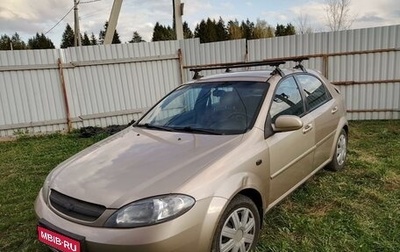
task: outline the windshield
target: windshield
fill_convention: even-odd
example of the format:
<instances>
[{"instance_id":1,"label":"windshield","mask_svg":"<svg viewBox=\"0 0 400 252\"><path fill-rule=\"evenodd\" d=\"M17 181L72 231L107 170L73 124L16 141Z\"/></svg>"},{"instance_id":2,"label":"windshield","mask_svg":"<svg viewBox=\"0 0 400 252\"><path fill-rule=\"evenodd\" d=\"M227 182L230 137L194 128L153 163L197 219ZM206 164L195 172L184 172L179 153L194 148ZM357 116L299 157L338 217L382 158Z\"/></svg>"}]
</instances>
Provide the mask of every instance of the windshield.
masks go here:
<instances>
[{"instance_id":1,"label":"windshield","mask_svg":"<svg viewBox=\"0 0 400 252\"><path fill-rule=\"evenodd\" d=\"M139 121L135 126L161 130L182 131L209 134L238 134L243 133L250 129L253 125L264 97L269 85L264 82L248 82L231 81L227 82L215 82L184 85L172 92L162 100Z\"/></svg>"}]
</instances>

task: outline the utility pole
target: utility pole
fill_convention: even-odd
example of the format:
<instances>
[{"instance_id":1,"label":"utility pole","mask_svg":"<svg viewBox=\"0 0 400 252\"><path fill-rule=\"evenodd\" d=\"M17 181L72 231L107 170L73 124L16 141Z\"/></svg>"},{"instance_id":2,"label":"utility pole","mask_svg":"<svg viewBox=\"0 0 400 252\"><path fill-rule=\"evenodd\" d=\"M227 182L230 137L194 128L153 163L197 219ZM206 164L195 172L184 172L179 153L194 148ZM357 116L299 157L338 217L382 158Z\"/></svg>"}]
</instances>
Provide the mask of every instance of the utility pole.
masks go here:
<instances>
[{"instance_id":1,"label":"utility pole","mask_svg":"<svg viewBox=\"0 0 400 252\"><path fill-rule=\"evenodd\" d=\"M173 14L174 26L177 40L182 40L184 39L183 32L183 27L182 20L183 10L184 4L179 0L172 0L173 2Z\"/></svg>"},{"instance_id":2,"label":"utility pole","mask_svg":"<svg viewBox=\"0 0 400 252\"><path fill-rule=\"evenodd\" d=\"M81 40L79 24L78 8L78 4L79 4L78 0L74 0L74 34L74 46L81 46Z\"/></svg>"},{"instance_id":3,"label":"utility pole","mask_svg":"<svg viewBox=\"0 0 400 252\"><path fill-rule=\"evenodd\" d=\"M120 11L121 9L122 1L124 0L114 0L109 20L108 25L105 36L103 45L110 44L112 44L112 42L116 28Z\"/></svg>"}]
</instances>

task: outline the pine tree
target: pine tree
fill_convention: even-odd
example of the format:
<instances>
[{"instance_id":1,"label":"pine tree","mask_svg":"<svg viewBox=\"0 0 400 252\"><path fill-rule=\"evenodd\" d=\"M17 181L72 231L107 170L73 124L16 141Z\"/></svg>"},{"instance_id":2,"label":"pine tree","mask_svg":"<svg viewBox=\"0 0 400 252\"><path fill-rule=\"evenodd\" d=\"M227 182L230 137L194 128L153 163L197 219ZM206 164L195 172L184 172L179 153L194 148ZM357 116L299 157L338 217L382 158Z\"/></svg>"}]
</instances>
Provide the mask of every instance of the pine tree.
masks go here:
<instances>
[{"instance_id":1,"label":"pine tree","mask_svg":"<svg viewBox=\"0 0 400 252\"><path fill-rule=\"evenodd\" d=\"M90 39L91 46L92 45L97 45L98 43L98 42L94 34L95 33L92 33Z\"/></svg>"},{"instance_id":2,"label":"pine tree","mask_svg":"<svg viewBox=\"0 0 400 252\"><path fill-rule=\"evenodd\" d=\"M13 50L23 50L27 49L27 47L25 43L20 37L18 33L16 31L16 34L15 32L13 36L12 34L11 40L13 48Z\"/></svg>"},{"instance_id":3,"label":"pine tree","mask_svg":"<svg viewBox=\"0 0 400 252\"><path fill-rule=\"evenodd\" d=\"M294 26L295 25L293 25L290 23L288 23L286 27L286 35L294 35L296 34L296 30Z\"/></svg>"},{"instance_id":4,"label":"pine tree","mask_svg":"<svg viewBox=\"0 0 400 252\"><path fill-rule=\"evenodd\" d=\"M4 34L5 35L1 35L0 40L0 50L11 50L11 39L8 35Z\"/></svg>"},{"instance_id":5,"label":"pine tree","mask_svg":"<svg viewBox=\"0 0 400 252\"><path fill-rule=\"evenodd\" d=\"M69 24L67 24L67 25L64 32L62 36L62 39L60 47L63 48L73 47L74 45L74 32Z\"/></svg>"},{"instance_id":6,"label":"pine tree","mask_svg":"<svg viewBox=\"0 0 400 252\"><path fill-rule=\"evenodd\" d=\"M223 41L228 39L228 33L227 29L225 25L225 23L221 17L220 16L218 23L216 23L216 27L217 41Z\"/></svg>"},{"instance_id":7,"label":"pine tree","mask_svg":"<svg viewBox=\"0 0 400 252\"><path fill-rule=\"evenodd\" d=\"M12 50L10 49L17 50L23 50L27 49L27 47L25 43L20 37L18 33L15 33L15 34L11 36L11 38L7 35L5 34L1 36L0 37L0 50Z\"/></svg>"},{"instance_id":8,"label":"pine tree","mask_svg":"<svg viewBox=\"0 0 400 252\"><path fill-rule=\"evenodd\" d=\"M103 31L102 29L99 33L99 41L98 39L99 44L104 44L104 41L106 33L108 26L108 21L106 21L103 27ZM112 44L120 44L121 42L117 30L115 30L112 41Z\"/></svg>"},{"instance_id":9,"label":"pine tree","mask_svg":"<svg viewBox=\"0 0 400 252\"><path fill-rule=\"evenodd\" d=\"M187 39L193 38L193 36L194 36L192 31L191 31L187 22L185 21L183 24L183 30L184 38Z\"/></svg>"},{"instance_id":10,"label":"pine tree","mask_svg":"<svg viewBox=\"0 0 400 252\"><path fill-rule=\"evenodd\" d=\"M132 39L128 42L131 43L136 43L145 42L137 31L135 31L134 30L133 35Z\"/></svg>"},{"instance_id":11,"label":"pine tree","mask_svg":"<svg viewBox=\"0 0 400 252\"><path fill-rule=\"evenodd\" d=\"M229 34L224 22L222 18L220 17L219 21L217 23L214 18L212 21L209 17L206 21L204 20L203 20L196 26L194 34L196 38L197 37L200 38L200 42L203 43L219 41L227 40L229 38Z\"/></svg>"},{"instance_id":12,"label":"pine tree","mask_svg":"<svg viewBox=\"0 0 400 252\"><path fill-rule=\"evenodd\" d=\"M241 25L241 29L243 34L243 37L247 39L247 40L254 39L254 23L249 21L249 19L247 19L245 23L245 21L242 21Z\"/></svg>"},{"instance_id":13,"label":"pine tree","mask_svg":"<svg viewBox=\"0 0 400 252\"><path fill-rule=\"evenodd\" d=\"M84 46L91 45L91 42L87 33L85 31L84 34L81 39L82 46Z\"/></svg>"},{"instance_id":14,"label":"pine tree","mask_svg":"<svg viewBox=\"0 0 400 252\"><path fill-rule=\"evenodd\" d=\"M293 25L289 23L289 24L285 25L287 26L281 24L277 24L276 26L275 35L276 37L283 36L294 35L296 34L296 30Z\"/></svg>"},{"instance_id":15,"label":"pine tree","mask_svg":"<svg viewBox=\"0 0 400 252\"><path fill-rule=\"evenodd\" d=\"M194 32L194 36L197 38L199 38L201 43L209 42L205 40L207 40L207 35L206 26L207 26L205 21L203 18L200 23L196 25Z\"/></svg>"},{"instance_id":16,"label":"pine tree","mask_svg":"<svg viewBox=\"0 0 400 252\"><path fill-rule=\"evenodd\" d=\"M286 26L281 24L277 24L275 32L275 36L281 36L294 35L296 34L295 27L290 23L289 22Z\"/></svg>"},{"instance_id":17,"label":"pine tree","mask_svg":"<svg viewBox=\"0 0 400 252\"><path fill-rule=\"evenodd\" d=\"M54 49L55 47L52 41L48 38L42 33L41 34L37 33L36 32L36 36L28 40L28 48L31 49Z\"/></svg>"},{"instance_id":18,"label":"pine tree","mask_svg":"<svg viewBox=\"0 0 400 252\"><path fill-rule=\"evenodd\" d=\"M170 40L174 40L176 39L176 35L173 29L169 26L164 26L160 24L158 23L160 22L156 22L153 32L152 41L161 41Z\"/></svg>"}]
</instances>

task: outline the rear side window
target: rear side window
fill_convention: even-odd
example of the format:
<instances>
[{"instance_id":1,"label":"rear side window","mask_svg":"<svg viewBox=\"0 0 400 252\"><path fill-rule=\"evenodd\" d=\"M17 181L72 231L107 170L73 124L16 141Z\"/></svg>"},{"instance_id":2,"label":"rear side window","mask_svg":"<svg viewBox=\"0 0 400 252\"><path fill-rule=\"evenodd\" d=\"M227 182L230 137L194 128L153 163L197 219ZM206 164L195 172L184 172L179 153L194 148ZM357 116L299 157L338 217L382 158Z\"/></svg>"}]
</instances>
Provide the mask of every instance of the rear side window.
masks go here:
<instances>
[{"instance_id":1,"label":"rear side window","mask_svg":"<svg viewBox=\"0 0 400 252\"><path fill-rule=\"evenodd\" d=\"M309 75L296 75L296 78L298 81L302 90L304 93L306 104L308 110L312 110L323 104L328 101L331 97L326 88L324 84L317 78L313 76Z\"/></svg>"},{"instance_id":2,"label":"rear side window","mask_svg":"<svg viewBox=\"0 0 400 252\"><path fill-rule=\"evenodd\" d=\"M275 92L273 101L271 105L270 113L273 123L277 117L281 115L293 115L300 116L304 113L304 109L303 102L300 91L293 77L289 77L281 81L277 88Z\"/></svg>"}]
</instances>

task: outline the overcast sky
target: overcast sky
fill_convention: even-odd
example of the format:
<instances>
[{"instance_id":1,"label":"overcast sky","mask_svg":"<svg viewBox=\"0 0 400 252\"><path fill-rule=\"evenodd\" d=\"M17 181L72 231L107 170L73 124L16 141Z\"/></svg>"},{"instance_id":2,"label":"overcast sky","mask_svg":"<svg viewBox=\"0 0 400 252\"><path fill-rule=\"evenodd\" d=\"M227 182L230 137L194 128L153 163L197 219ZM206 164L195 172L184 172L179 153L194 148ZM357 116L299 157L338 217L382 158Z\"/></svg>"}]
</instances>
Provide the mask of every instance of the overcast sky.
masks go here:
<instances>
[{"instance_id":1,"label":"overcast sky","mask_svg":"<svg viewBox=\"0 0 400 252\"><path fill-rule=\"evenodd\" d=\"M258 19L262 19L275 27L277 23L282 24L292 23L296 26L299 16L307 16L308 24L316 31L327 31L324 4L325 0L304 1L288 0L273 1L269 0L181 0L184 4L184 12L183 21L187 22L192 30L202 19L222 17L225 22L236 19L240 21L247 19L254 22ZM6 34L10 36L17 31L25 42L37 32L45 33L53 42L59 49L62 34L68 22L73 28L73 11L71 11L59 25L49 31L73 6L73 0L0 0L0 34ZM126 42L132 38L133 31L137 31L146 41L150 41L154 25L157 21L164 25L172 25L172 0L125 0L123 2L117 29L122 42ZM361 28L400 24L400 0L351 0L351 7L352 15L356 18L351 28ZM86 31L89 35L93 32L97 37L105 22L108 18L113 4L113 0L81 0L79 6L80 28L82 33Z\"/></svg>"}]
</instances>

